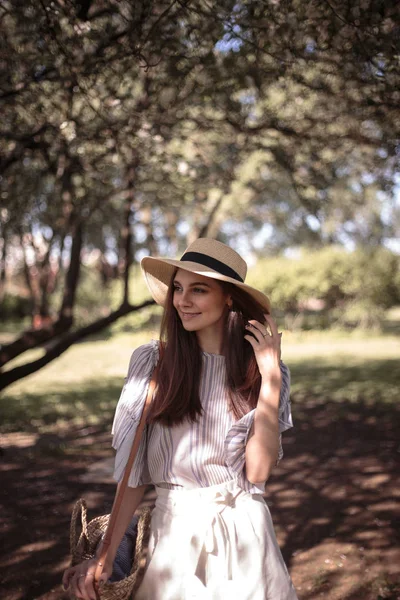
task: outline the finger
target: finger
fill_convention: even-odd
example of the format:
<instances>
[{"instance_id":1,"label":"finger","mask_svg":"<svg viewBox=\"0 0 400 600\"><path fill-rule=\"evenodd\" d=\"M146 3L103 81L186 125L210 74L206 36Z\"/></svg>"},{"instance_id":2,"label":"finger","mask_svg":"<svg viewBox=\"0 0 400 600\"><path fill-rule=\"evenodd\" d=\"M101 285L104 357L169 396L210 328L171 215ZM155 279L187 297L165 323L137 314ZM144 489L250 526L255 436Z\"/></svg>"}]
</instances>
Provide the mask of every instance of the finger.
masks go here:
<instances>
[{"instance_id":1,"label":"finger","mask_svg":"<svg viewBox=\"0 0 400 600\"><path fill-rule=\"evenodd\" d=\"M80 590L82 600L96 600L96 594L93 585L94 579L94 575L88 571L85 576L79 579L79 592Z\"/></svg>"},{"instance_id":2,"label":"finger","mask_svg":"<svg viewBox=\"0 0 400 600\"><path fill-rule=\"evenodd\" d=\"M246 328L249 335L258 345L262 343L263 337L263 336L259 330L255 328L250 325L246 325Z\"/></svg>"},{"instance_id":3,"label":"finger","mask_svg":"<svg viewBox=\"0 0 400 600\"><path fill-rule=\"evenodd\" d=\"M67 569L64 572L62 580L62 584L65 590L68 589L70 582L70 580L73 576L75 572L75 567L71 567Z\"/></svg>"},{"instance_id":4,"label":"finger","mask_svg":"<svg viewBox=\"0 0 400 600\"><path fill-rule=\"evenodd\" d=\"M254 328L258 330L262 335L266 333L266 326L262 323L254 319L250 319L247 323L249 324Z\"/></svg>"},{"instance_id":5,"label":"finger","mask_svg":"<svg viewBox=\"0 0 400 600\"><path fill-rule=\"evenodd\" d=\"M75 590L74 592L76 597L80 600L88 600L88 597L86 593L85 584L85 577L82 573L76 581Z\"/></svg>"},{"instance_id":6,"label":"finger","mask_svg":"<svg viewBox=\"0 0 400 600\"><path fill-rule=\"evenodd\" d=\"M275 321L272 317L272 316L268 314L264 314L264 316L266 320L270 327L272 335L274 336L278 334L278 330L277 325Z\"/></svg>"},{"instance_id":7,"label":"finger","mask_svg":"<svg viewBox=\"0 0 400 600\"><path fill-rule=\"evenodd\" d=\"M94 569L87 573L86 585L86 589L88 596L90 600L97 600L98 596L97 594L96 587L95 573L96 569ZM101 587L108 580L107 573L103 573L98 581L98 585Z\"/></svg>"},{"instance_id":8,"label":"finger","mask_svg":"<svg viewBox=\"0 0 400 600\"><path fill-rule=\"evenodd\" d=\"M97 585L98 585L99 592L100 591L101 591L104 584L108 581L109 577L107 574L108 573L103 573L100 578ZM98 596L96 591L94 589L94 595L92 600L97 600Z\"/></svg>"},{"instance_id":9,"label":"finger","mask_svg":"<svg viewBox=\"0 0 400 600\"><path fill-rule=\"evenodd\" d=\"M259 343L263 340L264 337L266 337L267 333L265 329L259 322L254 320L250 320L246 325L246 329L252 332L256 338Z\"/></svg>"},{"instance_id":10,"label":"finger","mask_svg":"<svg viewBox=\"0 0 400 600\"><path fill-rule=\"evenodd\" d=\"M243 337L245 338L244 339L248 341L252 346L254 350L257 350L258 348L258 343L256 339L253 336L247 335Z\"/></svg>"},{"instance_id":11,"label":"finger","mask_svg":"<svg viewBox=\"0 0 400 600\"><path fill-rule=\"evenodd\" d=\"M87 585L87 590L89 599L92 600L97 600L97 593L95 587L96 585L94 576L89 578L89 580L86 585ZM100 589L107 579L104 580L103 581L101 577L98 584L100 587Z\"/></svg>"},{"instance_id":12,"label":"finger","mask_svg":"<svg viewBox=\"0 0 400 600\"><path fill-rule=\"evenodd\" d=\"M78 575L76 572L70 581L69 589L70 597L73 597L80 598L79 592L78 581Z\"/></svg>"},{"instance_id":13,"label":"finger","mask_svg":"<svg viewBox=\"0 0 400 600\"><path fill-rule=\"evenodd\" d=\"M81 600L85 599L84 592L84 585L85 577L86 573L81 570L76 571L71 581L70 585L71 589L71 593L77 598Z\"/></svg>"}]
</instances>

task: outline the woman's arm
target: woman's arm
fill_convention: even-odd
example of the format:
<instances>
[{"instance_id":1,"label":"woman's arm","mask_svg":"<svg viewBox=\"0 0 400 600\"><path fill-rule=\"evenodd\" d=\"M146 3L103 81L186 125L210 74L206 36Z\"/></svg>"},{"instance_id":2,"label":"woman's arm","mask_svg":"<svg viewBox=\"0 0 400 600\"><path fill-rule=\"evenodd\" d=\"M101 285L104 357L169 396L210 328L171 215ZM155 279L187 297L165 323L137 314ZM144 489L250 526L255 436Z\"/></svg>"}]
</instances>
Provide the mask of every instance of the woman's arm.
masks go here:
<instances>
[{"instance_id":1,"label":"woman's arm","mask_svg":"<svg viewBox=\"0 0 400 600\"><path fill-rule=\"evenodd\" d=\"M112 567L118 548L123 536L126 531L131 520L142 499L147 486L144 485L137 488L127 487L125 491L123 501L119 511L117 520L113 532L110 545L107 554L107 563ZM101 552L101 544L95 555L99 556Z\"/></svg>"},{"instance_id":2,"label":"woman's arm","mask_svg":"<svg viewBox=\"0 0 400 600\"><path fill-rule=\"evenodd\" d=\"M279 448L279 431L278 416L280 392L282 380L280 365L280 354L281 334L278 333L276 324L269 315L265 315L270 328L271 334L266 331L266 326L256 321L250 321L248 327L255 337L247 335L245 337L253 347L261 376L261 387L257 406L255 412L254 422L247 442L245 456L246 476L249 481L254 484L266 481L277 461Z\"/></svg>"},{"instance_id":3,"label":"woman's arm","mask_svg":"<svg viewBox=\"0 0 400 600\"><path fill-rule=\"evenodd\" d=\"M246 476L249 481L254 484L266 481L269 477L271 472L277 461L279 448L279 437L278 414L281 374L278 366L278 372L272 377L270 381L262 381L258 403L255 413L254 422L247 442L245 455L246 469Z\"/></svg>"},{"instance_id":4,"label":"woman's arm","mask_svg":"<svg viewBox=\"0 0 400 600\"><path fill-rule=\"evenodd\" d=\"M113 568L113 564L117 550L124 534L131 520L143 497L146 486L141 486L136 488L128 487L125 492L123 502L120 508L116 524L113 531L111 542L109 547L100 582L104 583L111 576ZM93 586L94 574L97 564L97 559L95 558L83 562L66 570L62 579L64 589L68 589L78 598L84 600L96 600L96 594ZM95 555L99 556L101 549L101 544Z\"/></svg>"}]
</instances>

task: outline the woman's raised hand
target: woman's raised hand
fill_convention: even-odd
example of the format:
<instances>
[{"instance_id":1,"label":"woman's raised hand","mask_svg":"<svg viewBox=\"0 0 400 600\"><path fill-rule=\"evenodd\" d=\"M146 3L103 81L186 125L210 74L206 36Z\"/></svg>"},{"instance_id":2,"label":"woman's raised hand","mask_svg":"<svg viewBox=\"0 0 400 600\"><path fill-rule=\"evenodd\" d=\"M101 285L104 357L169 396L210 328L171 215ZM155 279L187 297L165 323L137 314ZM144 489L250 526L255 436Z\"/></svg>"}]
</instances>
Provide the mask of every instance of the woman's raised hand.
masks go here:
<instances>
[{"instance_id":1,"label":"woman's raised hand","mask_svg":"<svg viewBox=\"0 0 400 600\"><path fill-rule=\"evenodd\" d=\"M64 589L69 591L71 595L77 596L76 598L84 600L96 600L97 596L94 586L94 574L98 563L98 559L94 558L82 562L75 566L68 568L64 573L62 581ZM112 565L108 566L105 564L99 583L100 587L108 580L112 573Z\"/></svg>"},{"instance_id":2,"label":"woman's raised hand","mask_svg":"<svg viewBox=\"0 0 400 600\"><path fill-rule=\"evenodd\" d=\"M246 326L246 331L251 331L252 335L247 334L243 337L252 345L260 372L263 379L269 378L275 375L279 366L281 355L281 338L282 334L278 332L277 326L271 315L265 314L266 323L263 324L256 320L249 320Z\"/></svg>"}]
</instances>

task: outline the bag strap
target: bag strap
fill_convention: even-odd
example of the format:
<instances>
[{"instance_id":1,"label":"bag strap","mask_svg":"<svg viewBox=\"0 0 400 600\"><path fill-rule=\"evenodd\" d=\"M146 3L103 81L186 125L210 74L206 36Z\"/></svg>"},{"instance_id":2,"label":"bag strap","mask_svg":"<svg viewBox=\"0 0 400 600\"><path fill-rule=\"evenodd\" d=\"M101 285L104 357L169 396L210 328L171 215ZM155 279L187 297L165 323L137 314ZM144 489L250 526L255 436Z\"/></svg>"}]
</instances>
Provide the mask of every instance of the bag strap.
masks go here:
<instances>
[{"instance_id":1,"label":"bag strap","mask_svg":"<svg viewBox=\"0 0 400 600\"><path fill-rule=\"evenodd\" d=\"M101 576L114 530L127 486L132 467L135 460L142 436L156 385L156 381L158 364L153 373L148 389L147 395L139 423L137 428L132 446L125 470L123 478L117 490L105 537L103 539L100 556L99 555L94 576L94 585L97 596L99 598L97 587L98 587L98 582Z\"/></svg>"}]
</instances>

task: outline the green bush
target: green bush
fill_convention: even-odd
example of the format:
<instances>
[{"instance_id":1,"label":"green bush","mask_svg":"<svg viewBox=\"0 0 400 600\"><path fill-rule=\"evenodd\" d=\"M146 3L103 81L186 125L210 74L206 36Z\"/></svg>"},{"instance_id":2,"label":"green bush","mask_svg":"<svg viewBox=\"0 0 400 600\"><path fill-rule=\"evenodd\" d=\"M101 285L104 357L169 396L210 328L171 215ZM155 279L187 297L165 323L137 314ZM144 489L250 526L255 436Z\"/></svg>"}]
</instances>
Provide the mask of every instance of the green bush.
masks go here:
<instances>
[{"instance_id":1,"label":"green bush","mask_svg":"<svg viewBox=\"0 0 400 600\"><path fill-rule=\"evenodd\" d=\"M270 298L275 312L296 315L318 314L320 325L358 326L368 328L376 328L380 326L386 309L400 303L400 257L383 248L367 251L359 250L352 252L336 247L327 247L318 251L302 251L297 259L281 257L259 260L249 273L248 282L262 289ZM307 329L305 318L297 319L297 325Z\"/></svg>"},{"instance_id":2,"label":"green bush","mask_svg":"<svg viewBox=\"0 0 400 600\"><path fill-rule=\"evenodd\" d=\"M275 316L285 318L285 326L289 329L324 329L331 326L373 328L380 328L387 309L400 304L400 257L383 248L373 250L349 252L340 247L330 246L317 251L302 250L297 258L280 257L260 259L249 272L246 282L262 290L271 298ZM123 283L120 279L112 281L107 287L103 286L97 269L83 266L77 293L75 312L75 326L79 327L93 321L119 306L123 296ZM139 330L146 326L157 330L162 310L156 306L152 306L119 320L109 328L109 333ZM6 294L1 305L1 318L4 322L20 320L31 313L30 299L21 296ZM129 300L131 304L138 304L151 297L138 265L131 268ZM61 292L57 291L51 297L51 307L54 312L58 310L61 300Z\"/></svg>"}]
</instances>

